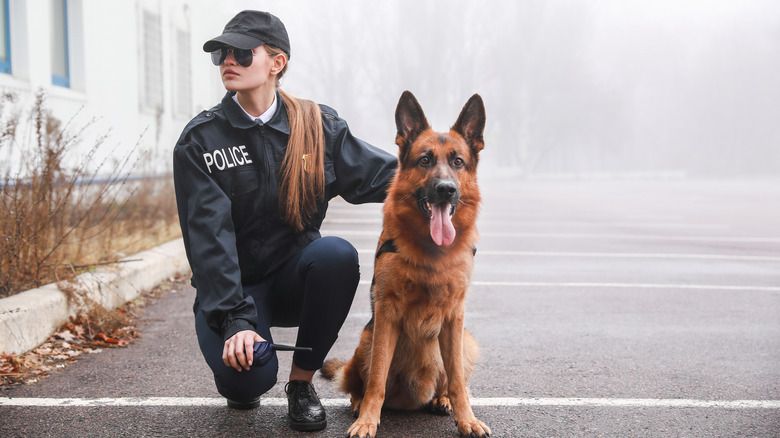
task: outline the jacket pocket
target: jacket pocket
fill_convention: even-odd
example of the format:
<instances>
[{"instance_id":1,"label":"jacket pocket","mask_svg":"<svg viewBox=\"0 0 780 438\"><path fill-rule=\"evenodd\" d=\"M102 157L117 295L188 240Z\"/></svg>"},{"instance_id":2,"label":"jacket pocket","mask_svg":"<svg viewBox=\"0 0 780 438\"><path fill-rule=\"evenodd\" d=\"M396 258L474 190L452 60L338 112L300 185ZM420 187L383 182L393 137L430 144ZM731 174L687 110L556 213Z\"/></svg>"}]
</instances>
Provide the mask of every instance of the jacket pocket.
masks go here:
<instances>
[{"instance_id":1,"label":"jacket pocket","mask_svg":"<svg viewBox=\"0 0 780 438\"><path fill-rule=\"evenodd\" d=\"M230 197L234 197L246 194L254 191L259 188L259 179L256 171L253 166L242 166L230 172L229 185L228 190L225 191Z\"/></svg>"}]
</instances>

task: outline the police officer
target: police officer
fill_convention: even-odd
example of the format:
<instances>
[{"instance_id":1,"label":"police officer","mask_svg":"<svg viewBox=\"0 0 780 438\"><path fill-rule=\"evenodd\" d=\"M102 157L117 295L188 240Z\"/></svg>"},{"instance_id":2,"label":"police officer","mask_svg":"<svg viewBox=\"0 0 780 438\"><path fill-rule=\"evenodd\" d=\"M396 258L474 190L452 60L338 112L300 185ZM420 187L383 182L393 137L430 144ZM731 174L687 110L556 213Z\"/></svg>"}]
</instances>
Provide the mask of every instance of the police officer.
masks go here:
<instances>
[{"instance_id":1,"label":"police officer","mask_svg":"<svg viewBox=\"0 0 780 438\"><path fill-rule=\"evenodd\" d=\"M326 426L325 412L311 383L314 372L321 367L349 311L359 279L358 253L350 243L338 237L321 237L319 231L330 199L339 195L351 203L382 202L398 161L395 157L354 137L347 126L333 109L287 95L277 87L290 59L290 44L284 24L270 13L244 10L228 22L221 35L206 42L203 47L219 70L227 92L221 103L195 117L184 129L174 151L174 178L180 224L197 294L194 306L196 331L202 355L213 372L218 391L232 408L249 409L259 406L259 397L277 382L278 358L261 367L251 367L253 343L272 339L270 326L299 326L296 345L313 348L312 352L295 352L287 386L289 424L296 430L320 430Z\"/></svg>"}]
</instances>

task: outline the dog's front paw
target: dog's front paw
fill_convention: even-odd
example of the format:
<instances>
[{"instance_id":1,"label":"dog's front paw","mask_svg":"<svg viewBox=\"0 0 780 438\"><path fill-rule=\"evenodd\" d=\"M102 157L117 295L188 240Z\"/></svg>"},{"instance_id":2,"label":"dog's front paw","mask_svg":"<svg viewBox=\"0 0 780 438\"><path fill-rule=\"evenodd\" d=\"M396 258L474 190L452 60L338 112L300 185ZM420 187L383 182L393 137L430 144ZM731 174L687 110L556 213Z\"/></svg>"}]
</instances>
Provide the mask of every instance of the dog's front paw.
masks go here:
<instances>
[{"instance_id":1,"label":"dog's front paw","mask_svg":"<svg viewBox=\"0 0 780 438\"><path fill-rule=\"evenodd\" d=\"M374 422L364 422L360 420L354 422L350 428L347 433L347 437L354 438L356 437L361 438L369 438L376 437L376 433L378 424Z\"/></svg>"},{"instance_id":2,"label":"dog's front paw","mask_svg":"<svg viewBox=\"0 0 780 438\"><path fill-rule=\"evenodd\" d=\"M475 438L489 437L491 432L488 426L478 419L474 418L472 421L466 422L457 422L458 430L461 436L468 437L477 437Z\"/></svg>"}]
</instances>

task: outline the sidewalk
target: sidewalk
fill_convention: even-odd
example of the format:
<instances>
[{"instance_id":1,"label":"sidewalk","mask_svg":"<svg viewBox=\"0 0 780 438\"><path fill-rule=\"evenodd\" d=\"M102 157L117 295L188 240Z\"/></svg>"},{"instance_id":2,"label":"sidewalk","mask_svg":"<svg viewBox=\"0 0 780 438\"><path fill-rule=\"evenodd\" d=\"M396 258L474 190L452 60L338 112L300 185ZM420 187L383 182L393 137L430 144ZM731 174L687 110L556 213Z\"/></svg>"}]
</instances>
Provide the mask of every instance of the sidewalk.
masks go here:
<instances>
[{"instance_id":1,"label":"sidewalk","mask_svg":"<svg viewBox=\"0 0 780 438\"><path fill-rule=\"evenodd\" d=\"M99 269L79 275L75 282L79 290L84 292L86 296L107 308L115 308L137 297L141 292L152 288L166 279L189 270L182 239L177 239L146 251L127 257L116 265ZM80 308L53 283L5 298L0 299L0 354L20 354L32 349L44 341L71 316L75 315Z\"/></svg>"}]
</instances>

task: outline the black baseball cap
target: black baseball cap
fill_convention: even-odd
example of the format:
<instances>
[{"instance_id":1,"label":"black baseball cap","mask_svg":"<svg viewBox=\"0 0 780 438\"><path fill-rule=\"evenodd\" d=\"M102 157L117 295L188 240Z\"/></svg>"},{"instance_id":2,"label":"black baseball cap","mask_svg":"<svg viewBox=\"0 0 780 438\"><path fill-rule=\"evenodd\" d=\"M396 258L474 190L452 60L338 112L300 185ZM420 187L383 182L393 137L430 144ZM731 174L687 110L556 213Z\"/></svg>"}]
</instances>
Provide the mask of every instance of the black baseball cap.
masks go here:
<instances>
[{"instance_id":1,"label":"black baseball cap","mask_svg":"<svg viewBox=\"0 0 780 438\"><path fill-rule=\"evenodd\" d=\"M279 18L267 12L251 10L244 10L231 19L226 25L222 34L206 42L203 47L204 52L211 52L225 46L229 46L241 49L252 49L265 44L279 48L290 57L290 45L288 36L285 26Z\"/></svg>"}]
</instances>

